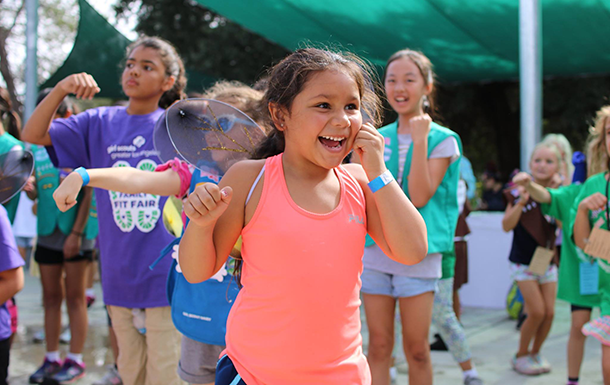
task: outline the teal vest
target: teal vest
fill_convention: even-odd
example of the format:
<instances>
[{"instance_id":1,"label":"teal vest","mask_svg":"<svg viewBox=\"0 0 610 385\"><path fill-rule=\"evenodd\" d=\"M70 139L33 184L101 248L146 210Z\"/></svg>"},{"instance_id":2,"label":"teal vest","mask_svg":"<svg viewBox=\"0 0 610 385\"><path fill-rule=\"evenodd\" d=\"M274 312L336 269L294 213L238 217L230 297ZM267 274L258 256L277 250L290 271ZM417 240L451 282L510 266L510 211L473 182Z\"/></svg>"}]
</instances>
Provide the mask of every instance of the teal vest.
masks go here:
<instances>
[{"instance_id":1,"label":"teal vest","mask_svg":"<svg viewBox=\"0 0 610 385\"><path fill-rule=\"evenodd\" d=\"M59 185L60 178L59 171L52 163L45 148L33 145L32 150L34 152L35 162L36 185L38 194L37 217L37 227L39 236L46 236L51 235L57 226L63 234L68 235L72 230L78 210L78 204L69 210L62 213L57 207L53 197L53 193ZM92 200L90 214L84 230L85 237L88 239L94 239L98 234L97 214L95 200L94 196ZM82 191L77 199L80 200L82 196Z\"/></svg>"},{"instance_id":2,"label":"teal vest","mask_svg":"<svg viewBox=\"0 0 610 385\"><path fill-rule=\"evenodd\" d=\"M5 134L0 135L0 154L3 154L9 151L16 146L23 148L24 144L20 141L8 133L3 133ZM7 211L10 222L13 223L16 213L20 197L20 194L16 194L13 198L3 204Z\"/></svg>"},{"instance_id":3,"label":"teal vest","mask_svg":"<svg viewBox=\"0 0 610 385\"><path fill-rule=\"evenodd\" d=\"M425 206L418 209L426 224L428 241L428 253L446 252L452 250L459 211L457 196L457 190L459 178L459 169L460 159L452 162L435 193ZM384 160L387 168L397 178L399 166L399 146L397 132L397 121L381 128L379 131L385 138ZM454 132L433 122L432 121L428 138L428 158L436 146L450 136L456 139L460 152L461 159L462 153L462 145L459 136ZM408 151L405 162L402 181L399 181L405 194L409 197L408 186L408 176L411 165L413 146L411 146ZM367 236L366 247L374 244L374 240Z\"/></svg>"}]
</instances>

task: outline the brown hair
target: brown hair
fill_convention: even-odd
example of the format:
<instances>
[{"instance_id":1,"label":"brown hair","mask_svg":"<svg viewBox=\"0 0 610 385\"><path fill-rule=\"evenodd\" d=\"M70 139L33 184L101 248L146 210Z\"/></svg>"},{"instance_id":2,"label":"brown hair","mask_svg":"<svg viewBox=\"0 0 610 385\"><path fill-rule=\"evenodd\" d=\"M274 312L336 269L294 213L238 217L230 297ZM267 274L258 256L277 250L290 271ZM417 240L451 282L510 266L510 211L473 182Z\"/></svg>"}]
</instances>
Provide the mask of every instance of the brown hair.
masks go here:
<instances>
[{"instance_id":1,"label":"brown hair","mask_svg":"<svg viewBox=\"0 0 610 385\"><path fill-rule=\"evenodd\" d=\"M268 107L272 103L289 111L296 96L300 93L311 76L322 71L336 69L343 71L354 79L357 85L361 100L361 110L372 120L374 125L380 125L381 103L375 91L379 83L375 81L370 66L358 57L350 53L335 52L314 48L300 49L289 55L276 65L269 71L267 87L264 98L264 105ZM271 119L271 115L267 112L268 124L272 129L266 140L260 144L254 157L261 159L276 155L284 151L285 144L283 132L279 131Z\"/></svg>"},{"instance_id":2,"label":"brown hair","mask_svg":"<svg viewBox=\"0 0 610 385\"><path fill-rule=\"evenodd\" d=\"M175 82L172 88L164 93L159 100L159 107L166 109L176 101L185 98L184 90L187 83L187 79L185 73L184 65L181 59L173 45L167 41L158 37L152 37L143 35L138 38L138 40L128 46L126 56L127 59L136 48L142 46L146 48L151 48L156 50L159 54L161 61L165 67L165 73L166 77L175 76Z\"/></svg>"},{"instance_id":3,"label":"brown hair","mask_svg":"<svg viewBox=\"0 0 610 385\"><path fill-rule=\"evenodd\" d=\"M0 87L0 124L3 124L5 128L5 131L17 139L20 139L20 135L21 121L18 114L12 109L12 104L9 93L4 87Z\"/></svg>"},{"instance_id":4,"label":"brown hair","mask_svg":"<svg viewBox=\"0 0 610 385\"><path fill-rule=\"evenodd\" d=\"M267 134L270 131L266 122L265 113L262 107L262 102L264 97L264 93L254 89L238 81L226 81L222 80L215 83L211 88L207 89L201 97L208 99L214 99L231 105L242 111L260 125Z\"/></svg>"},{"instance_id":5,"label":"brown hair","mask_svg":"<svg viewBox=\"0 0 610 385\"><path fill-rule=\"evenodd\" d=\"M383 80L385 82L388 68L391 63L402 58L406 58L412 61L419 69L424 81L425 86L432 86L430 94L424 97L424 111L432 116L436 115L436 107L435 103L436 91L436 76L433 70L433 66L429 58L422 53L422 52L409 49L405 49L396 52L389 58L384 69Z\"/></svg>"},{"instance_id":6,"label":"brown hair","mask_svg":"<svg viewBox=\"0 0 610 385\"><path fill-rule=\"evenodd\" d=\"M606 133L606 126L607 120L610 116L610 105L602 107L596 114L596 117L594 122L594 126L590 127L586 146L587 152L588 175L591 176L598 173L606 171L610 169L609 164L608 152L605 141Z\"/></svg>"}]
</instances>

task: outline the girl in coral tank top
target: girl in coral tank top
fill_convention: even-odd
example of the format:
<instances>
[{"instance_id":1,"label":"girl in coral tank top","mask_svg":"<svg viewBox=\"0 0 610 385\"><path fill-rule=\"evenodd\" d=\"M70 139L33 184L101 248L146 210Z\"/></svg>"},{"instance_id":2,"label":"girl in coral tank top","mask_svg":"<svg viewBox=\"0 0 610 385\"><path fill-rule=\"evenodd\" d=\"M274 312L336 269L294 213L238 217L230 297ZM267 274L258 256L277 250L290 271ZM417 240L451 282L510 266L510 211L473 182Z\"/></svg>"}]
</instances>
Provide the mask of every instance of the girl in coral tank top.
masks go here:
<instances>
[{"instance_id":1,"label":"girl in coral tank top","mask_svg":"<svg viewBox=\"0 0 610 385\"><path fill-rule=\"evenodd\" d=\"M180 243L179 258L185 278L192 283L205 281L222 267L238 237L242 236L243 271L241 276L242 288L227 321L226 350L217 367L216 384L280 385L289 384L371 384L370 371L362 351L359 308L363 250L367 231L388 256L403 264L415 264L422 260L427 252L426 227L421 216L386 169L383 159L384 139L371 124L362 124L362 111L377 117L379 103L366 65L353 56L309 48L294 52L272 68L265 99L274 130L258 150L259 159L236 163L226 174L219 185L208 183L199 186L185 202L184 209L191 220ZM360 156L363 165L340 165L352 148Z\"/></svg>"}]
</instances>

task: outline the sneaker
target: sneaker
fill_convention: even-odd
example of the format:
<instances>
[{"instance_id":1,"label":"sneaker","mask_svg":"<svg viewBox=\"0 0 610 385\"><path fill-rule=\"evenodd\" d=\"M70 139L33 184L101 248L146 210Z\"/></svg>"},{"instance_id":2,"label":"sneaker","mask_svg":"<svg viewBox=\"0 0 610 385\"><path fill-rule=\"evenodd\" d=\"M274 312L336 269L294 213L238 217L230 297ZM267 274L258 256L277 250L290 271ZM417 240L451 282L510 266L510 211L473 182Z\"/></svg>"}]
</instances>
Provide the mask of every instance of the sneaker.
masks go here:
<instances>
[{"instance_id":1,"label":"sneaker","mask_svg":"<svg viewBox=\"0 0 610 385\"><path fill-rule=\"evenodd\" d=\"M469 376L464 379L464 385L483 385L483 381L478 377Z\"/></svg>"},{"instance_id":2,"label":"sneaker","mask_svg":"<svg viewBox=\"0 0 610 385\"><path fill-rule=\"evenodd\" d=\"M36 343L41 343L45 341L45 330L43 329L41 329L33 335L33 342Z\"/></svg>"},{"instance_id":3,"label":"sneaker","mask_svg":"<svg viewBox=\"0 0 610 385\"><path fill-rule=\"evenodd\" d=\"M60 335L59 339L60 343L65 344L69 344L71 339L71 333L69 325L68 325Z\"/></svg>"},{"instance_id":4,"label":"sneaker","mask_svg":"<svg viewBox=\"0 0 610 385\"><path fill-rule=\"evenodd\" d=\"M551 370L551 366L549 362L543 357L542 357L539 353L532 356L533 360L538 363L541 368L543 374L544 373L549 373Z\"/></svg>"},{"instance_id":5,"label":"sneaker","mask_svg":"<svg viewBox=\"0 0 610 385\"><path fill-rule=\"evenodd\" d=\"M62 368L62 363L60 362L50 361L45 358L45 359L41 367L33 374L29 378L29 384L41 384L45 377L49 377L54 375L59 372Z\"/></svg>"},{"instance_id":6,"label":"sneaker","mask_svg":"<svg viewBox=\"0 0 610 385\"><path fill-rule=\"evenodd\" d=\"M430 350L433 351L448 351L448 349L445 343L439 334L435 334L435 336L436 340L431 344L430 345Z\"/></svg>"},{"instance_id":7,"label":"sneaker","mask_svg":"<svg viewBox=\"0 0 610 385\"><path fill-rule=\"evenodd\" d=\"M512 366L514 370L521 374L528 375L537 375L542 373L542 369L538 363L529 355L528 355L517 358L515 355L512 359Z\"/></svg>"},{"instance_id":8,"label":"sneaker","mask_svg":"<svg viewBox=\"0 0 610 385\"><path fill-rule=\"evenodd\" d=\"M86 300L87 308L90 308L96 300L96 296L94 295L86 295Z\"/></svg>"},{"instance_id":9,"label":"sneaker","mask_svg":"<svg viewBox=\"0 0 610 385\"><path fill-rule=\"evenodd\" d=\"M68 384L73 382L78 379L82 378L85 374L85 363L80 364L68 358L66 358L63 365L58 373L52 376L52 380L53 379L61 384Z\"/></svg>"},{"instance_id":10,"label":"sneaker","mask_svg":"<svg viewBox=\"0 0 610 385\"><path fill-rule=\"evenodd\" d=\"M122 385L123 383L115 366L113 365L108 365L107 367L107 371L103 377L97 381L92 384L93 385Z\"/></svg>"}]
</instances>

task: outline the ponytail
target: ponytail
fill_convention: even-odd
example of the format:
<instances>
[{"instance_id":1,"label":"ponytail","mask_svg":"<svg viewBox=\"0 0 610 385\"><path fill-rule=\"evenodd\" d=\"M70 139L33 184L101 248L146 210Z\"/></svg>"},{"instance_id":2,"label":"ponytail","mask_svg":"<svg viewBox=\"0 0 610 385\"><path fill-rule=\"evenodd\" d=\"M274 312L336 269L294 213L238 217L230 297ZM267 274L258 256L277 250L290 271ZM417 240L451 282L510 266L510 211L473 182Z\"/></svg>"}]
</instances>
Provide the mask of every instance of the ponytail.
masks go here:
<instances>
[{"instance_id":1,"label":"ponytail","mask_svg":"<svg viewBox=\"0 0 610 385\"><path fill-rule=\"evenodd\" d=\"M272 132L258 145L252 158L253 159L263 159L277 155L284 152L285 146L285 140L283 132L280 131L275 128L273 128Z\"/></svg>"}]
</instances>

